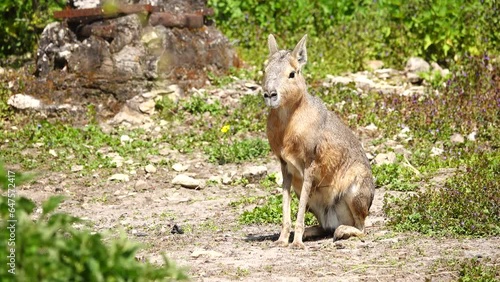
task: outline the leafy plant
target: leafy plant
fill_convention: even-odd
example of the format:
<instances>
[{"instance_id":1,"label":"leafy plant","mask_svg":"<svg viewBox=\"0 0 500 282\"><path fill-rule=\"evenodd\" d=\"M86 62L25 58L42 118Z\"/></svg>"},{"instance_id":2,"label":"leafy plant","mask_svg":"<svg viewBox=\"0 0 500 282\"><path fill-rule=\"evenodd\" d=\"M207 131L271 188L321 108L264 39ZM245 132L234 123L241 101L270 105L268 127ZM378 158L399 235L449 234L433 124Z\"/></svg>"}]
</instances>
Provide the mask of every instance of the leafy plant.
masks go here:
<instances>
[{"instance_id":1,"label":"leafy plant","mask_svg":"<svg viewBox=\"0 0 500 282\"><path fill-rule=\"evenodd\" d=\"M432 235L458 235L481 236L499 236L500 230L498 224L500 217L499 209L500 203L498 196L500 192L500 187L497 182L500 175L500 156L494 152L475 154L470 160L464 173L460 172L448 180L442 188L429 188L424 192L420 192L405 199L387 197L383 209L390 219L389 224L399 231L415 231Z\"/></svg>"},{"instance_id":2,"label":"leafy plant","mask_svg":"<svg viewBox=\"0 0 500 282\"><path fill-rule=\"evenodd\" d=\"M64 213L54 212L63 199L59 196L54 196L42 203L42 214L34 220L35 203L24 197L15 197L15 188L25 176L19 173L7 172L0 163L0 185L3 191L9 189L8 197L0 196L0 215L2 219L0 223L0 248L9 255L2 256L0 260L5 267L0 268L0 280L4 281L14 279L21 281L121 281L181 280L187 280L185 272L178 268L164 257L165 263L162 267L157 267L149 263L143 263L136 260L135 256L138 246L128 241L123 237L112 240L105 244L102 236L98 233L94 234L89 231L75 229L72 224L82 221L78 218Z\"/></svg>"},{"instance_id":3,"label":"leafy plant","mask_svg":"<svg viewBox=\"0 0 500 282\"><path fill-rule=\"evenodd\" d=\"M2 1L0 4L0 12L3 16L0 20L2 32L0 34L0 58L9 55L22 55L27 52L34 53L34 48L37 42L40 33L48 22L53 20L52 16L53 11L61 9L65 6L65 1L47 0L45 1Z\"/></svg>"}]
</instances>

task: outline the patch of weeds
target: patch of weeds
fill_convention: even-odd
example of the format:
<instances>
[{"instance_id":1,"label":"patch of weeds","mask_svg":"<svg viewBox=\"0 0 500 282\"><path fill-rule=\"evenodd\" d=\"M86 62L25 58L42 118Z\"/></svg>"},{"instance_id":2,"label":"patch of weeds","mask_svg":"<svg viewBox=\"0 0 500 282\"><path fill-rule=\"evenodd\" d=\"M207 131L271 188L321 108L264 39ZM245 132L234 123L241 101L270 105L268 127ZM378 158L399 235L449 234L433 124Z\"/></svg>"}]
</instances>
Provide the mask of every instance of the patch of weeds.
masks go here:
<instances>
[{"instance_id":1,"label":"patch of weeds","mask_svg":"<svg viewBox=\"0 0 500 282\"><path fill-rule=\"evenodd\" d=\"M467 259L460 264L459 276L459 282L480 282L493 282L497 280L500 275L500 267L496 264L487 264L492 261L489 259L481 259L483 260L475 259Z\"/></svg>"},{"instance_id":2,"label":"patch of weeds","mask_svg":"<svg viewBox=\"0 0 500 282\"><path fill-rule=\"evenodd\" d=\"M415 182L418 180L413 170L406 166L404 166L400 163L394 163L392 164L388 164L376 165L372 166L372 171L374 176L376 180L376 186L380 187L384 186L386 189L394 191L414 191L418 189L418 183Z\"/></svg>"},{"instance_id":3,"label":"patch of weeds","mask_svg":"<svg viewBox=\"0 0 500 282\"><path fill-rule=\"evenodd\" d=\"M181 102L173 108L169 106L165 108L183 124L187 126L185 132L167 132L162 139L168 142L176 149L183 153L189 153L198 148L202 148L211 162L223 164L252 160L267 155L270 149L266 141L259 138L249 137L249 133L263 132L265 117L263 116L264 110L261 97L245 95L236 108L230 109L221 105L219 101L209 103L207 96L193 96Z\"/></svg>"},{"instance_id":4,"label":"patch of weeds","mask_svg":"<svg viewBox=\"0 0 500 282\"><path fill-rule=\"evenodd\" d=\"M250 183L248 179L243 177L241 178L240 178L233 180L231 184L234 185L238 185L245 186L249 184Z\"/></svg>"},{"instance_id":5,"label":"patch of weeds","mask_svg":"<svg viewBox=\"0 0 500 282\"><path fill-rule=\"evenodd\" d=\"M231 163L240 163L244 161L251 160L261 157L267 156L270 152L270 148L268 142L263 140L259 138L253 138L240 141L231 142L223 142L217 146L210 146L205 148L205 152L208 156L210 161L214 163L222 164Z\"/></svg>"},{"instance_id":6,"label":"patch of weeds","mask_svg":"<svg viewBox=\"0 0 500 282\"><path fill-rule=\"evenodd\" d=\"M53 123L45 121L33 122L16 131L0 131L0 139L10 141L1 145L0 157L9 163L20 164L26 169L45 167L55 171L66 170L73 165L83 165L85 171L101 168L114 168L111 160L98 151L104 147L109 147L120 155L129 157L142 162L147 161L147 156L159 153L152 142L143 138L144 131L139 129L125 132L117 132L110 134L103 132L99 126L92 124L82 127L77 127L57 122ZM120 142L120 133L126 133L132 138L132 142Z\"/></svg>"},{"instance_id":7,"label":"patch of weeds","mask_svg":"<svg viewBox=\"0 0 500 282\"><path fill-rule=\"evenodd\" d=\"M269 197L264 205L259 207L255 207L252 211L246 211L241 214L239 218L240 223L245 224L259 224L263 223L282 224L282 195L273 195ZM295 194L293 192L292 194L291 213L292 217L292 221L295 222L298 209L298 200ZM312 213L306 211L305 220L305 225L310 226L318 224L316 219Z\"/></svg>"},{"instance_id":8,"label":"patch of weeds","mask_svg":"<svg viewBox=\"0 0 500 282\"><path fill-rule=\"evenodd\" d=\"M249 270L245 268L237 267L236 272L235 274L236 278L242 278L250 275L250 271Z\"/></svg>"},{"instance_id":9,"label":"patch of weeds","mask_svg":"<svg viewBox=\"0 0 500 282\"><path fill-rule=\"evenodd\" d=\"M220 227L215 223L216 222L212 220L209 220L205 221L199 225L199 229L201 230L212 231L216 231L220 230Z\"/></svg>"},{"instance_id":10,"label":"patch of weeds","mask_svg":"<svg viewBox=\"0 0 500 282\"><path fill-rule=\"evenodd\" d=\"M166 95L165 95L160 98L162 99L157 100L155 105L155 109L160 117L168 121L172 121L175 116L177 109L177 104L171 99Z\"/></svg>"},{"instance_id":11,"label":"patch of weeds","mask_svg":"<svg viewBox=\"0 0 500 282\"><path fill-rule=\"evenodd\" d=\"M10 90L2 87L0 87L0 120L4 121L3 120L13 115L13 112L11 108L7 103L8 98L12 95L10 94L12 94ZM0 124L1 126L1 121Z\"/></svg>"},{"instance_id":12,"label":"patch of weeds","mask_svg":"<svg viewBox=\"0 0 500 282\"><path fill-rule=\"evenodd\" d=\"M263 98L259 95L246 95L241 98L238 108L234 109L227 120L233 129L237 132L264 132L266 127L265 123L267 119L267 110L264 103Z\"/></svg>"},{"instance_id":13,"label":"patch of weeds","mask_svg":"<svg viewBox=\"0 0 500 282\"><path fill-rule=\"evenodd\" d=\"M440 259L434 262L429 272L431 276L435 276L444 270L447 272L455 272L459 275L457 281L462 282L490 282L499 281L497 279L500 275L500 267L491 260L491 258L469 258L461 260L453 259Z\"/></svg>"},{"instance_id":14,"label":"patch of weeds","mask_svg":"<svg viewBox=\"0 0 500 282\"><path fill-rule=\"evenodd\" d=\"M221 104L219 100L209 101L207 96L202 96L194 95L188 100L184 101L181 105L184 110L192 114L200 114L208 112L213 115L218 115L223 114L227 111Z\"/></svg>"},{"instance_id":15,"label":"patch of weeds","mask_svg":"<svg viewBox=\"0 0 500 282\"><path fill-rule=\"evenodd\" d=\"M427 82L428 82L433 89L441 89L446 85L446 81L450 78L451 74L445 75L443 76L442 72L438 70L431 70L433 71L423 72L419 73L419 76Z\"/></svg>"},{"instance_id":16,"label":"patch of weeds","mask_svg":"<svg viewBox=\"0 0 500 282\"><path fill-rule=\"evenodd\" d=\"M498 182L500 175L500 155L494 152L476 154L470 158L464 172L458 172L446 182L443 188L433 189L429 188L424 192L420 192L405 199L396 198L391 196L385 198L384 210L390 220L388 224L398 231L417 231L425 234L434 235L498 236L500 232L500 215L499 211L500 203L500 186Z\"/></svg>"},{"instance_id":17,"label":"patch of weeds","mask_svg":"<svg viewBox=\"0 0 500 282\"><path fill-rule=\"evenodd\" d=\"M278 185L276 182L277 178L277 174L275 173L270 173L260 181L260 185L261 185L267 189L270 190L273 188L277 187Z\"/></svg>"},{"instance_id":18,"label":"patch of weeds","mask_svg":"<svg viewBox=\"0 0 500 282\"><path fill-rule=\"evenodd\" d=\"M247 205L256 203L261 199L264 197L243 197L242 199L228 203L232 207L238 207L243 205Z\"/></svg>"},{"instance_id":19,"label":"patch of weeds","mask_svg":"<svg viewBox=\"0 0 500 282\"><path fill-rule=\"evenodd\" d=\"M220 183L216 180L212 180L210 179L206 181L206 185L209 187L214 187L218 185Z\"/></svg>"}]
</instances>

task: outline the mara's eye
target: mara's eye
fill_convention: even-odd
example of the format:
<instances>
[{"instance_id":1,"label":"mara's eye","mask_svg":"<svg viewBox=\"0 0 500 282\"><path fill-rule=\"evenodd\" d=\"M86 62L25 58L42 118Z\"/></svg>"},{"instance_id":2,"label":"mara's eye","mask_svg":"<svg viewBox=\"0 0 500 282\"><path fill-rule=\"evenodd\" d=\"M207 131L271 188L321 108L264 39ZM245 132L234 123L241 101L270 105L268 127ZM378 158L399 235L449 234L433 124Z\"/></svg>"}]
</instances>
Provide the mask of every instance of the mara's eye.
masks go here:
<instances>
[{"instance_id":1,"label":"mara's eye","mask_svg":"<svg viewBox=\"0 0 500 282\"><path fill-rule=\"evenodd\" d=\"M295 73L297 72L293 71L289 74L289 78L294 78L295 77Z\"/></svg>"}]
</instances>

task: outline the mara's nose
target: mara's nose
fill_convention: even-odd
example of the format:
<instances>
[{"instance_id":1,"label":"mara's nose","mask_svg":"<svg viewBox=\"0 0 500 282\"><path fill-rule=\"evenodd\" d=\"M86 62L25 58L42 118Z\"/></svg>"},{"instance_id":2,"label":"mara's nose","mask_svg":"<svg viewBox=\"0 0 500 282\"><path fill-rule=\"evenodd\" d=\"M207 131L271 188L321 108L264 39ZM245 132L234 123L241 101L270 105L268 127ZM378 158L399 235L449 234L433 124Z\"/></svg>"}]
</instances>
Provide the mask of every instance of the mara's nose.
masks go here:
<instances>
[{"instance_id":1,"label":"mara's nose","mask_svg":"<svg viewBox=\"0 0 500 282\"><path fill-rule=\"evenodd\" d=\"M266 92L264 92L264 98L275 98L277 95L277 91L275 90L271 91L270 93Z\"/></svg>"}]
</instances>

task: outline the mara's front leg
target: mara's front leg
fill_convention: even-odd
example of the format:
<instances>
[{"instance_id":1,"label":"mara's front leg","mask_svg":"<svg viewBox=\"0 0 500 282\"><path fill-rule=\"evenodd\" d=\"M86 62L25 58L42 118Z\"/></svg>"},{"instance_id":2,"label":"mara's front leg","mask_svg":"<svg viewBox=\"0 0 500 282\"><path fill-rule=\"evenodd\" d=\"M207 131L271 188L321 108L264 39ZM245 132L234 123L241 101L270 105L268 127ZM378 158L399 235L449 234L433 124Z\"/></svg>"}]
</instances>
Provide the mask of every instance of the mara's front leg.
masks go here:
<instances>
[{"instance_id":1,"label":"mara's front leg","mask_svg":"<svg viewBox=\"0 0 500 282\"><path fill-rule=\"evenodd\" d=\"M305 249L305 246L303 242L303 236L305 228L305 214L308 201L311 190L312 183L313 177L313 164L312 164L304 170L304 179L300 195L299 203L299 207L297 215L297 219L295 225L295 230L294 239L292 245L293 248L300 248Z\"/></svg>"},{"instance_id":2,"label":"mara's front leg","mask_svg":"<svg viewBox=\"0 0 500 282\"><path fill-rule=\"evenodd\" d=\"M283 208L282 206L283 211L282 226L279 239L275 241L275 245L284 247L288 245L291 228L291 196L290 192L292 179L292 175L288 171L286 162L283 160L281 160L281 169L283 180L282 188L283 198Z\"/></svg>"}]
</instances>

